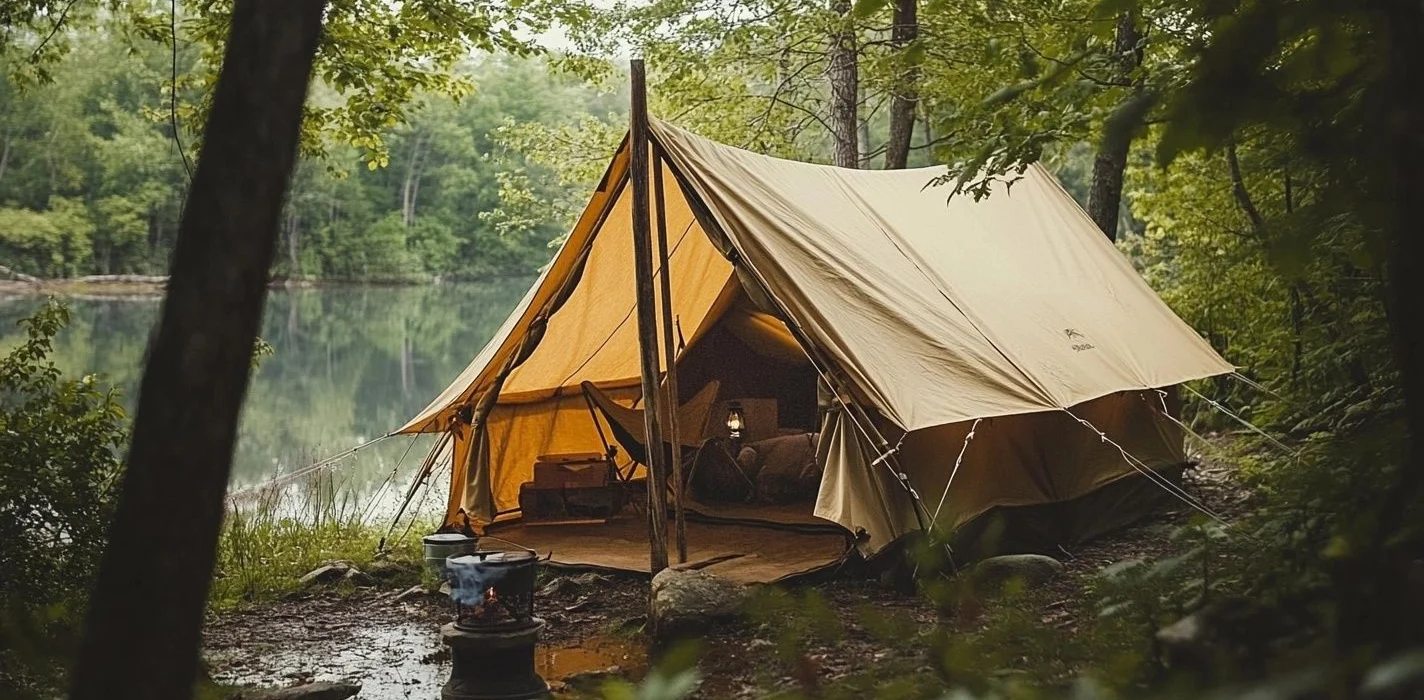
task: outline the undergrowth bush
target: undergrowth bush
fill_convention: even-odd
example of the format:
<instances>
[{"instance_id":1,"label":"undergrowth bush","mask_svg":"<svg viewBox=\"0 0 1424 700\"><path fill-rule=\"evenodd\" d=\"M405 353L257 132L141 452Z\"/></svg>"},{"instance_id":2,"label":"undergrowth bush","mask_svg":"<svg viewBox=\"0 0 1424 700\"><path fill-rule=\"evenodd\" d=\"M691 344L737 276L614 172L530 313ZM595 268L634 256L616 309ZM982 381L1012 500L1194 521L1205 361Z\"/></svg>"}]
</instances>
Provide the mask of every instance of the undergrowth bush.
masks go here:
<instances>
[{"instance_id":1,"label":"undergrowth bush","mask_svg":"<svg viewBox=\"0 0 1424 700\"><path fill-rule=\"evenodd\" d=\"M53 337L68 323L68 309L51 298L34 315L19 322L26 339L0 360L0 685L21 696L52 681L61 660L72 649L87 590L95 573L115 499L115 486L120 473L119 452L127 438L126 417L113 389L93 375L65 380L50 359Z\"/></svg>"}]
</instances>

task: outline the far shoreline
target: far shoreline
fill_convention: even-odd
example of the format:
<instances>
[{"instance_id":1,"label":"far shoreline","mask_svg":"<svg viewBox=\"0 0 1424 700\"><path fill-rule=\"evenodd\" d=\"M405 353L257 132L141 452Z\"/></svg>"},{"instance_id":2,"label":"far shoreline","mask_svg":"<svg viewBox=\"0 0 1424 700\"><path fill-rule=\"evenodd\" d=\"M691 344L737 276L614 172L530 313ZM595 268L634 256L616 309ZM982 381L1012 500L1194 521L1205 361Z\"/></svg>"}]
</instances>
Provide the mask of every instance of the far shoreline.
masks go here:
<instances>
[{"instance_id":1,"label":"far shoreline","mask_svg":"<svg viewBox=\"0 0 1424 700\"><path fill-rule=\"evenodd\" d=\"M0 279L0 298L10 297L57 296L83 298L124 298L129 299L160 298L166 294L168 278L164 276L124 275L98 275L76 278L43 279L37 278L15 279ZM417 279L274 278L268 281L268 290L292 290L349 287L412 287L485 282L533 277L535 273L495 275L465 279L445 279L437 278Z\"/></svg>"}]
</instances>

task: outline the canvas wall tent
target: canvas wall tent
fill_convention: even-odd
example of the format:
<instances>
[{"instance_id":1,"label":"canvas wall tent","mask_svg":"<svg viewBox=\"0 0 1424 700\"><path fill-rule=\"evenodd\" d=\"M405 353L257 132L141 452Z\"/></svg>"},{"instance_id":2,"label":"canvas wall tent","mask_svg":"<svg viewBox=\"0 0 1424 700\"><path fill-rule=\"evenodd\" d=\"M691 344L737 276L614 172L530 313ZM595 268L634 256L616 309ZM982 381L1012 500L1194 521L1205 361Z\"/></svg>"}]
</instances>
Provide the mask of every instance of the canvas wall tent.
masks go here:
<instances>
[{"instance_id":1,"label":"canvas wall tent","mask_svg":"<svg viewBox=\"0 0 1424 700\"><path fill-rule=\"evenodd\" d=\"M927 186L944 168L865 172L771 158L718 144L654 119L650 132L664 178L673 312L687 348L679 357L680 395L691 396L710 378L745 394L759 388L789 400L813 400L818 372L836 386L848 409L832 412L819 441L825 469L813 515L860 535L859 548L872 554L934 515L948 528L981 526L991 513L1024 513L1009 529L1073 542L1141 512L1140 505L1161 493L1141 472L1182 463L1182 444L1160 389L1233 369L1159 299L1051 175L1034 165L1018 183L978 202ZM446 524L507 518L538 454L597 451L598 435L578 386L586 380L624 402L637 397L639 376L634 294L629 149L625 141L564 245L492 340L452 383L398 433L447 432L452 476ZM877 432L901 450L881 466ZM886 467L898 464L920 499L916 502ZM977 422L976 438L966 449L965 436ZM1142 462L1134 467L1117 446Z\"/></svg>"}]
</instances>

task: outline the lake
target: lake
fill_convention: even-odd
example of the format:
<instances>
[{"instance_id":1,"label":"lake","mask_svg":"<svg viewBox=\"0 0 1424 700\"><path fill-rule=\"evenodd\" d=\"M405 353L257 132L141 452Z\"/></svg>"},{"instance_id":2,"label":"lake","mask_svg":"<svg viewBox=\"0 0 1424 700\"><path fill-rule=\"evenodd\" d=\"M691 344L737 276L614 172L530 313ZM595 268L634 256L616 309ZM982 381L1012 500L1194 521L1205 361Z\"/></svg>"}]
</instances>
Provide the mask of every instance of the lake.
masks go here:
<instances>
[{"instance_id":1,"label":"lake","mask_svg":"<svg viewBox=\"0 0 1424 700\"><path fill-rule=\"evenodd\" d=\"M270 291L261 333L276 353L263 359L251 382L243 411L230 488L250 487L366 442L401 426L450 382L489 339L530 286L533 277L472 283L406 287L350 286ZM70 377L96 372L120 390L125 406L134 407L147 340L161 308L159 296L117 298L67 297L72 322L55 340L54 362ZM334 491L363 509L379 491L380 499L371 506L377 512L390 508L432 444L428 438L394 437L362 450L328 470L321 490ZM44 302L41 296L0 297L0 348L11 348L21 333L15 322L30 314ZM423 507L428 513L443 501L444 480L439 480ZM381 488L404 454L392 486Z\"/></svg>"}]
</instances>

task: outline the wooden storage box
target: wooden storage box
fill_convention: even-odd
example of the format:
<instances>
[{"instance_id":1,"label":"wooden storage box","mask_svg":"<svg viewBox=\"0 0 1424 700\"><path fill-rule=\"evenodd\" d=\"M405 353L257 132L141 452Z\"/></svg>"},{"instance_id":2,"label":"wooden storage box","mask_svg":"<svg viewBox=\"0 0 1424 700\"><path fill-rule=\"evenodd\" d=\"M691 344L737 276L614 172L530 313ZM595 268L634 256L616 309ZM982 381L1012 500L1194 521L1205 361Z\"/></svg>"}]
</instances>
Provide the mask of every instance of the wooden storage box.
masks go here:
<instances>
[{"instance_id":1,"label":"wooden storage box","mask_svg":"<svg viewBox=\"0 0 1424 700\"><path fill-rule=\"evenodd\" d=\"M521 485L519 500L523 518L528 523L542 523L603 521L612 517L620 511L624 504L623 491L618 484L590 487L578 487L545 489L537 487L533 482L526 482Z\"/></svg>"},{"instance_id":2,"label":"wooden storage box","mask_svg":"<svg viewBox=\"0 0 1424 700\"><path fill-rule=\"evenodd\" d=\"M613 464L603 456L596 453L584 453L571 455L548 455L539 457L533 466L533 488L546 489L580 488L605 486L611 482L613 473Z\"/></svg>"}]
</instances>

